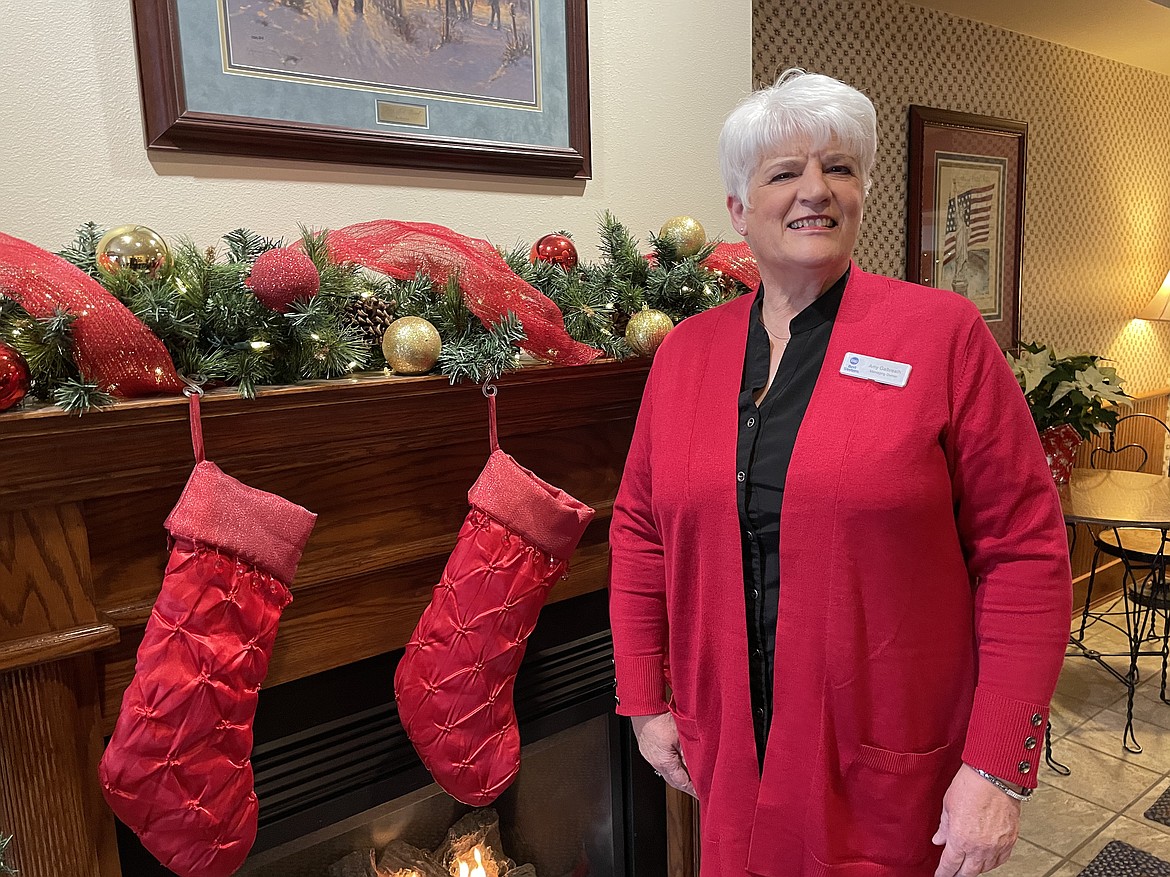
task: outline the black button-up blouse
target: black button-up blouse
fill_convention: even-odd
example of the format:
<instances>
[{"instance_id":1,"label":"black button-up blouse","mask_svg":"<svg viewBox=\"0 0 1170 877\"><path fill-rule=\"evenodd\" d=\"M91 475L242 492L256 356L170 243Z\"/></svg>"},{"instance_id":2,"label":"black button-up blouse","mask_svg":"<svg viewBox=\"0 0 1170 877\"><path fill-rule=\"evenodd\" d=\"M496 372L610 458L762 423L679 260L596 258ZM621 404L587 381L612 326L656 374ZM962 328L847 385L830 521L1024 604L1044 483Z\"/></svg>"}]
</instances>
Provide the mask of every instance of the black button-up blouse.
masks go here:
<instances>
[{"instance_id":1,"label":"black button-up blouse","mask_svg":"<svg viewBox=\"0 0 1170 877\"><path fill-rule=\"evenodd\" d=\"M743 561L751 699L758 756L761 769L773 707L773 677L780 578L780 517L786 477L798 430L809 403L828 348L830 336L848 277L848 271L828 291L794 317L790 325L791 336L766 397L756 406L753 396L767 385L770 363L769 337L762 321L763 287L758 293L751 314L738 410L737 483Z\"/></svg>"}]
</instances>

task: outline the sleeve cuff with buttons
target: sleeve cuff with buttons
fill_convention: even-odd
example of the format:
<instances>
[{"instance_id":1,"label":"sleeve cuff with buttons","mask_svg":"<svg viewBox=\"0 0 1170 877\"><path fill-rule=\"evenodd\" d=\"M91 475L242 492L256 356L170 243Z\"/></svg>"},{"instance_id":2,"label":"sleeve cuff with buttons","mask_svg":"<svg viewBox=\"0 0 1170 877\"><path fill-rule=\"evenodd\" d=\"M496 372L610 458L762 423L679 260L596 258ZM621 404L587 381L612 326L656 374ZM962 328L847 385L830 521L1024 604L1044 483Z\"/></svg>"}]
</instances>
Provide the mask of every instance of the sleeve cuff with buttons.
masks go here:
<instances>
[{"instance_id":1,"label":"sleeve cuff with buttons","mask_svg":"<svg viewBox=\"0 0 1170 877\"><path fill-rule=\"evenodd\" d=\"M1048 705L1021 701L977 687L962 760L1008 783L1015 783L1025 788L1036 788L1038 768L1049 712Z\"/></svg>"},{"instance_id":2,"label":"sleeve cuff with buttons","mask_svg":"<svg viewBox=\"0 0 1170 877\"><path fill-rule=\"evenodd\" d=\"M641 657L615 656L615 662L617 714L625 716L655 715L667 712L669 708L666 693L665 657L660 654Z\"/></svg>"}]
</instances>

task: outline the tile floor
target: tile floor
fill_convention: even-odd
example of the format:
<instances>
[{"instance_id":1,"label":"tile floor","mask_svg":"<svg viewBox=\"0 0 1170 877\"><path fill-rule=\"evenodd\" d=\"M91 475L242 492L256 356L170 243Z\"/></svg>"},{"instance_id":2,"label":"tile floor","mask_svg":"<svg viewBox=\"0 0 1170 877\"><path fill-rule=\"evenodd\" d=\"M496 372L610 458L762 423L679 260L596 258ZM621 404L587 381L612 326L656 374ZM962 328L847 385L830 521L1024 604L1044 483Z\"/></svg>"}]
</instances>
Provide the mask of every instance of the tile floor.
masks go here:
<instances>
[{"instance_id":1,"label":"tile floor","mask_svg":"<svg viewBox=\"0 0 1170 877\"><path fill-rule=\"evenodd\" d=\"M1082 657L1067 657L1052 705L1054 758L1071 768L1071 776L1061 776L1042 763L1036 798L1024 806L1020 839L1010 861L993 873L1000 877L1075 877L1110 840L1121 840L1170 862L1170 828L1145 819L1142 814L1170 785L1170 705L1159 701L1160 663L1157 657L1141 658L1142 680L1136 692L1134 729L1144 753L1137 755L1126 752L1121 745L1126 703L1124 687L1097 664ZM1102 651L1121 651L1126 648L1124 635L1099 622L1086 632L1085 643ZM1107 659L1120 669L1126 659Z\"/></svg>"}]
</instances>

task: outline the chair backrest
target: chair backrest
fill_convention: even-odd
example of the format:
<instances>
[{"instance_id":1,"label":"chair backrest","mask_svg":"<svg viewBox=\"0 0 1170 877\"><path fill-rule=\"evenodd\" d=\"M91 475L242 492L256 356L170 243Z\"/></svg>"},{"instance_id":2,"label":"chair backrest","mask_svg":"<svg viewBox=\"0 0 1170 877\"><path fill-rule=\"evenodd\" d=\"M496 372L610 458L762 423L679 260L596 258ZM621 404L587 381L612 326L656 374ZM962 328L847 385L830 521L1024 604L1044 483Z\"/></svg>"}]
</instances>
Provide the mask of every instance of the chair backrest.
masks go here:
<instances>
[{"instance_id":1,"label":"chair backrest","mask_svg":"<svg viewBox=\"0 0 1170 877\"><path fill-rule=\"evenodd\" d=\"M1135 413L1120 417L1114 427L1108 434L1108 443L1103 447L1093 449L1090 455L1090 467L1099 469L1109 461L1108 468L1124 468L1136 471L1144 470L1149 459L1149 448L1135 438L1141 431L1156 434L1164 443L1166 435L1170 435L1170 425L1153 415L1145 413ZM1126 442L1124 439L1128 436L1136 440Z\"/></svg>"}]
</instances>

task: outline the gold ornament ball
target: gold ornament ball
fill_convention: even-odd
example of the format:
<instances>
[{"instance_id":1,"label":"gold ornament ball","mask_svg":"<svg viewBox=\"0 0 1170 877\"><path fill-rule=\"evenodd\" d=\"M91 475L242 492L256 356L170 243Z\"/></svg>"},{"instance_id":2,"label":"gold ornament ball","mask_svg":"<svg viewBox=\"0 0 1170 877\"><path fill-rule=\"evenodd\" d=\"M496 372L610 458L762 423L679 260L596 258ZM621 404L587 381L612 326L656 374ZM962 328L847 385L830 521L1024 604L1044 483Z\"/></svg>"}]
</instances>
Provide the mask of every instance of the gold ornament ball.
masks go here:
<instances>
[{"instance_id":1,"label":"gold ornament ball","mask_svg":"<svg viewBox=\"0 0 1170 877\"><path fill-rule=\"evenodd\" d=\"M651 355L655 352L674 325L670 318L662 311L646 309L632 315L627 326L625 338L632 349L641 356Z\"/></svg>"},{"instance_id":2,"label":"gold ornament ball","mask_svg":"<svg viewBox=\"0 0 1170 877\"><path fill-rule=\"evenodd\" d=\"M172 257L168 245L162 237L149 228L137 225L125 225L110 230L100 240L96 249L96 264L100 273L111 278L124 270L153 279L168 274L172 265Z\"/></svg>"},{"instance_id":3,"label":"gold ornament ball","mask_svg":"<svg viewBox=\"0 0 1170 877\"><path fill-rule=\"evenodd\" d=\"M705 246L707 241L704 228L697 220L688 216L679 216L667 220L660 229L659 237L670 240L674 243L680 257L686 258L695 255Z\"/></svg>"},{"instance_id":4,"label":"gold ornament ball","mask_svg":"<svg viewBox=\"0 0 1170 877\"><path fill-rule=\"evenodd\" d=\"M406 316L393 321L387 329L382 340L382 349L388 364L395 373L405 375L415 375L427 373L436 365L441 349L441 340L438 330L428 321L420 317Z\"/></svg>"}]
</instances>

